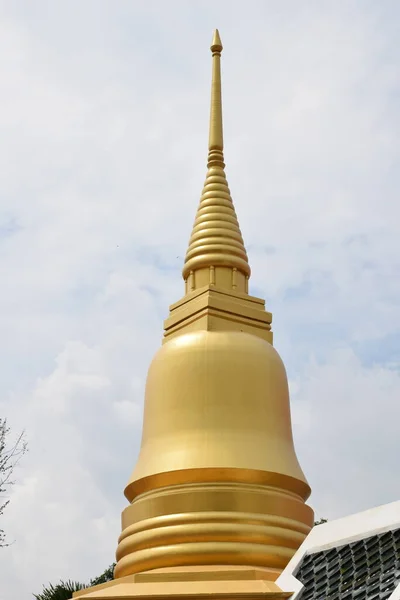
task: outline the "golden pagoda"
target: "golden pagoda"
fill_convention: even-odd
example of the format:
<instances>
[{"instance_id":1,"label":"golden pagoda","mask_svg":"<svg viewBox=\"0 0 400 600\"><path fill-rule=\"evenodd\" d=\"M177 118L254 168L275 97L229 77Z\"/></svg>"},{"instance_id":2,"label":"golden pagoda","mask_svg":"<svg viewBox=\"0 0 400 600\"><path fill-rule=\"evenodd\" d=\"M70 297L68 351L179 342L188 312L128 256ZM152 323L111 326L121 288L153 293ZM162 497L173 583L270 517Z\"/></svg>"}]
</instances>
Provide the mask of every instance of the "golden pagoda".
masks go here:
<instances>
[{"instance_id":1,"label":"golden pagoda","mask_svg":"<svg viewBox=\"0 0 400 600\"><path fill-rule=\"evenodd\" d=\"M272 344L271 314L265 310L265 301L248 294L250 266L224 170L220 59L222 48L219 32L215 31L212 43L212 74L208 169L183 268L186 295L170 307L170 314L165 322L163 343L153 359L147 376L143 429L140 455L125 490L129 505L122 513L122 532L119 539L114 581L74 594L81 599L157 598L236 597L240 598L289 597L274 582L307 536L313 524L313 510L305 503L311 491L296 457L293 443L287 378L284 364Z\"/></svg>"}]
</instances>

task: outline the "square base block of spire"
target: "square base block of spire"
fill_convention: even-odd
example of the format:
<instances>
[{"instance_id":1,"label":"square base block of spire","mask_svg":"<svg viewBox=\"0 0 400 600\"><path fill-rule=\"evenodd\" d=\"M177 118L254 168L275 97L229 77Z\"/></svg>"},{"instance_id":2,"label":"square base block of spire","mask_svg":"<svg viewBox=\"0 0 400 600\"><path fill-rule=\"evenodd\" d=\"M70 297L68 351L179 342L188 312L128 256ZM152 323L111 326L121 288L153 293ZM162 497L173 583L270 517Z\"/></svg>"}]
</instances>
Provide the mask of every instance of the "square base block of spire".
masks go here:
<instances>
[{"instance_id":1,"label":"square base block of spire","mask_svg":"<svg viewBox=\"0 0 400 600\"><path fill-rule=\"evenodd\" d=\"M240 331L258 336L272 344L273 339L271 330L272 314L265 310L265 301L261 299L238 292L222 290L211 286L206 286L189 294L170 307L170 316L164 321L164 342L168 341L174 337L185 333L203 330L214 331Z\"/></svg>"}]
</instances>

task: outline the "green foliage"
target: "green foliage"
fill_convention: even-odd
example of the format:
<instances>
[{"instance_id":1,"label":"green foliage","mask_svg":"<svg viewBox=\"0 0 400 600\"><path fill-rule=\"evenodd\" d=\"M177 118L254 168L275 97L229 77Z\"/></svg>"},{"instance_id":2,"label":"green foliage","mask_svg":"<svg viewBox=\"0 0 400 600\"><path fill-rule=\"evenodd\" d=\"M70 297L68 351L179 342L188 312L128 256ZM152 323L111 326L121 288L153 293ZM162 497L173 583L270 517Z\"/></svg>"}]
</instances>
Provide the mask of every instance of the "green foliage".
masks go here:
<instances>
[{"instance_id":1,"label":"green foliage","mask_svg":"<svg viewBox=\"0 0 400 600\"><path fill-rule=\"evenodd\" d=\"M113 574L115 563L109 567L99 576L91 580L89 584L84 584L77 582L68 581L66 582L62 581L54 587L51 583L48 587L44 587L42 593L33 596L37 600L67 600L71 599L74 592L89 587L108 582L113 580Z\"/></svg>"},{"instance_id":2,"label":"green foliage","mask_svg":"<svg viewBox=\"0 0 400 600\"><path fill-rule=\"evenodd\" d=\"M106 569L101 575L96 578L92 579L90 582L90 586L93 586L108 582L108 581L112 581L114 579L113 575L115 566L115 563L114 563Z\"/></svg>"},{"instance_id":3,"label":"green foliage","mask_svg":"<svg viewBox=\"0 0 400 600\"><path fill-rule=\"evenodd\" d=\"M7 420L0 418L0 517L9 503L4 495L14 483L12 477L14 469L21 457L27 450L27 445L22 432L13 444L8 445L8 441L10 433L10 429L7 425ZM0 528L0 547L7 546L6 537L4 530Z\"/></svg>"},{"instance_id":4,"label":"green foliage","mask_svg":"<svg viewBox=\"0 0 400 600\"><path fill-rule=\"evenodd\" d=\"M41 594L36 595L34 593L34 598L37 600L68 600L72 598L73 592L81 590L87 586L78 582L67 581L67 582L62 581L54 587L51 583L47 588L44 588Z\"/></svg>"}]
</instances>

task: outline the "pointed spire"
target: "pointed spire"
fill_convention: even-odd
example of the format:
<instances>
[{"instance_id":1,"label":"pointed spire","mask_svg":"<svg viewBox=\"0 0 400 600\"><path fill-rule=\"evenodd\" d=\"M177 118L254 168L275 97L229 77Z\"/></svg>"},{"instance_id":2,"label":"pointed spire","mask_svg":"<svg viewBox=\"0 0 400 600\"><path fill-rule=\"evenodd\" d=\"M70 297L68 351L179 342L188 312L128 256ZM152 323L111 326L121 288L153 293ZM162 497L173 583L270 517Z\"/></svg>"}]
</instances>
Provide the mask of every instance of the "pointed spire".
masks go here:
<instances>
[{"instance_id":1,"label":"pointed spire","mask_svg":"<svg viewBox=\"0 0 400 600\"><path fill-rule=\"evenodd\" d=\"M214 150L223 151L223 134L222 111L221 83L220 60L221 53L223 48L218 30L217 28L214 33L212 44L210 48L212 52L213 58L211 101L210 123L209 134L209 151Z\"/></svg>"},{"instance_id":2,"label":"pointed spire","mask_svg":"<svg viewBox=\"0 0 400 600\"><path fill-rule=\"evenodd\" d=\"M196 271L209 267L212 272L210 276L210 284L218 286L218 275L216 282L214 269L222 267L232 271L232 288L236 290L236 272L241 273L246 280L245 289L250 272L247 255L224 170L222 109L220 57L223 48L218 30L215 30L211 46L212 58L212 70L211 103L209 137L209 148L207 165L208 169L206 178L186 256L183 271L183 276L186 281L191 278L187 291L192 291L198 287L194 282ZM225 276L223 281L229 280Z\"/></svg>"}]
</instances>

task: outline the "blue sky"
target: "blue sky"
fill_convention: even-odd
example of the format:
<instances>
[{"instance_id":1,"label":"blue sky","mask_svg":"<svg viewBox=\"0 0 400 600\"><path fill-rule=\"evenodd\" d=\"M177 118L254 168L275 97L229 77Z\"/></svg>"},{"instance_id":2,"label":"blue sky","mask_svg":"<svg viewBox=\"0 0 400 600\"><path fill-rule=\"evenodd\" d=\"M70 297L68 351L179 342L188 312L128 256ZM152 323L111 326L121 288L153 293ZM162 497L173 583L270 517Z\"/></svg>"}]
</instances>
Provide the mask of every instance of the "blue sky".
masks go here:
<instances>
[{"instance_id":1,"label":"blue sky","mask_svg":"<svg viewBox=\"0 0 400 600\"><path fill-rule=\"evenodd\" d=\"M299 459L313 489L311 501L318 517L333 518L398 499L400 356L399 128L400 52L397 37L400 8L396 1L223 1L42 1L0 1L0 182L0 273L3 283L0 298L0 415L7 416L14 431L26 430L30 451L18 469L12 501L2 522L14 544L1 552L2 600L19 600L41 590L41 584L63 578L87 580L112 563L125 501L122 493L139 449L145 377L149 363L159 345L169 305L183 295L181 268L205 175L211 65L209 47L213 29L219 27L223 43L223 88L226 171L252 269L249 292L264 297L272 313L275 345L285 362L290 382L294 433Z\"/></svg>"}]
</instances>

